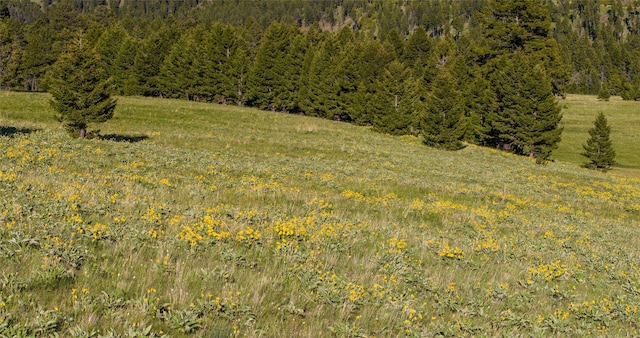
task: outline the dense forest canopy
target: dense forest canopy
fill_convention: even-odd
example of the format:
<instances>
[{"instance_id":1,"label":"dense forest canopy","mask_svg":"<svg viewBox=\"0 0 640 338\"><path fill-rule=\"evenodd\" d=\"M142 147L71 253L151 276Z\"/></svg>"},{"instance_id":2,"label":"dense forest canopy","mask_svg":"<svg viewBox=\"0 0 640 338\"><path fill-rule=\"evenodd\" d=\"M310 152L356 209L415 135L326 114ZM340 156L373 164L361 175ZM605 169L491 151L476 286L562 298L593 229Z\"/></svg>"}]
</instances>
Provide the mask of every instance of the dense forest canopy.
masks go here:
<instances>
[{"instance_id":1,"label":"dense forest canopy","mask_svg":"<svg viewBox=\"0 0 640 338\"><path fill-rule=\"evenodd\" d=\"M0 0L0 88L14 90L47 91L47 74L57 59L67 50L70 39L81 32L99 54L101 67L114 84L115 94L181 98L192 100L252 106L269 110L303 114L373 126L377 130L393 134L422 134L428 144L451 149L463 141L495 147L538 158L547 158L559 140L559 111L553 96L573 93L621 95L625 99L640 100L640 0L524 0L520 1L486 0L453 1L449 0L402 1L344 0L301 1L206 0Z\"/></svg>"}]
</instances>

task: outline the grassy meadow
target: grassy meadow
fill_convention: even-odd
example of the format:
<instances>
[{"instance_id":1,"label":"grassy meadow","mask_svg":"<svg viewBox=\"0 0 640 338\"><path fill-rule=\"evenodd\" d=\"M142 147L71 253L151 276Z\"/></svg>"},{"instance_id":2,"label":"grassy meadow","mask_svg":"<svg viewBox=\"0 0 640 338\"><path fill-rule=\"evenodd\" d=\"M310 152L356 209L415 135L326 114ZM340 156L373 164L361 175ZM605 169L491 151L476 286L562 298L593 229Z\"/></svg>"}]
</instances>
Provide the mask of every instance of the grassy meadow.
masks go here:
<instances>
[{"instance_id":1,"label":"grassy meadow","mask_svg":"<svg viewBox=\"0 0 640 338\"><path fill-rule=\"evenodd\" d=\"M640 116L634 113L640 104L620 101L599 102L579 95L563 99L565 136L553 162L543 167L526 158L473 146L452 153L424 147L418 138L382 135L365 128L320 119L184 101L121 97L114 119L100 126L100 137L90 140L71 139L54 119L44 94L0 92L0 336L131 337L191 336L232 337L613 336L638 336L640 327L640 162L637 158ZM580 168L580 148L599 108L608 116L621 166L606 174Z\"/></svg>"},{"instance_id":2,"label":"grassy meadow","mask_svg":"<svg viewBox=\"0 0 640 338\"><path fill-rule=\"evenodd\" d=\"M640 177L640 103L632 101L624 101L619 97L613 97L608 101L599 101L595 96L579 95L568 95L567 98L559 101L563 109L563 125L564 129L560 146L554 153L553 158L582 165L587 159L579 154L583 151L582 146L589 137L588 130L593 127L593 123L598 113L604 112L611 127L611 138L617 154L616 159L619 164L614 169L615 173L629 176Z\"/></svg>"}]
</instances>

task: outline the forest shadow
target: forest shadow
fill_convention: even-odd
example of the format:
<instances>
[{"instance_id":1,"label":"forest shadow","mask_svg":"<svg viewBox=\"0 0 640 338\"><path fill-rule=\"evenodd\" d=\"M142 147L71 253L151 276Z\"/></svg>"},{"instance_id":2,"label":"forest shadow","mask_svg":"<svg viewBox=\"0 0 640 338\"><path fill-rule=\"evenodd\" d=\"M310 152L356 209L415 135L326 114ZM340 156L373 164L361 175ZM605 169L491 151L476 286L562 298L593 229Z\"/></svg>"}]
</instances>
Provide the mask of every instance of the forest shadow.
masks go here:
<instances>
[{"instance_id":1,"label":"forest shadow","mask_svg":"<svg viewBox=\"0 0 640 338\"><path fill-rule=\"evenodd\" d=\"M130 135L110 134L107 134L103 135L98 135L97 138L101 140L104 140L118 142L135 143L148 139L149 137L145 135Z\"/></svg>"},{"instance_id":2,"label":"forest shadow","mask_svg":"<svg viewBox=\"0 0 640 338\"><path fill-rule=\"evenodd\" d=\"M0 126L0 137L3 136L12 137L20 135L24 135L39 131L39 129L27 128L22 128L10 127Z\"/></svg>"}]
</instances>

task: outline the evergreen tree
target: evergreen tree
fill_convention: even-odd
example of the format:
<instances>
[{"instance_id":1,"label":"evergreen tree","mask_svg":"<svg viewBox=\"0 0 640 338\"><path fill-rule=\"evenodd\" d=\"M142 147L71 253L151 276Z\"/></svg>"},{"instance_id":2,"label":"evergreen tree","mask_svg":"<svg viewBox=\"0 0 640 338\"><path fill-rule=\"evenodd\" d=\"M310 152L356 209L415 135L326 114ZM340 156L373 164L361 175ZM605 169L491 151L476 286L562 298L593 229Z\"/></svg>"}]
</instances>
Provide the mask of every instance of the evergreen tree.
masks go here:
<instances>
[{"instance_id":1,"label":"evergreen tree","mask_svg":"<svg viewBox=\"0 0 640 338\"><path fill-rule=\"evenodd\" d=\"M629 35L626 40L626 42L623 46L623 51L625 60L623 74L630 81L625 82L623 91L621 93L624 100L636 100L640 99L640 36L636 35Z\"/></svg>"},{"instance_id":2,"label":"evergreen tree","mask_svg":"<svg viewBox=\"0 0 640 338\"><path fill-rule=\"evenodd\" d=\"M41 90L41 81L48 68L55 62L57 55L53 52L53 47L55 40L55 35L50 28L48 24L43 20L34 23L26 33L25 37L27 44L24 52L22 65L23 71L22 73L25 81L24 89L28 91L37 91Z\"/></svg>"},{"instance_id":3,"label":"evergreen tree","mask_svg":"<svg viewBox=\"0 0 640 338\"><path fill-rule=\"evenodd\" d=\"M421 25L412 32L404 46L405 50L402 54L402 61L408 66L414 70L414 74L418 77L423 77L425 71L428 67L427 63L429 54L432 48L432 43L425 29Z\"/></svg>"},{"instance_id":4,"label":"evergreen tree","mask_svg":"<svg viewBox=\"0 0 640 338\"><path fill-rule=\"evenodd\" d=\"M381 113L381 108L377 99L378 82L388 64L395 59L393 51L386 50L380 42L372 39L365 39L365 41L354 42L344 54L338 72L339 76L340 94L340 104L346 108L349 118L348 120L360 125L372 125L374 117Z\"/></svg>"},{"instance_id":5,"label":"evergreen tree","mask_svg":"<svg viewBox=\"0 0 640 338\"><path fill-rule=\"evenodd\" d=\"M133 74L133 69L135 62L135 58L137 53L137 49L139 45L139 40L129 36L126 36L121 44L116 56L112 69L112 73L110 74L114 79L114 83L117 93L128 95L135 95L136 89L131 85L135 82L132 78L136 75Z\"/></svg>"},{"instance_id":6,"label":"evergreen tree","mask_svg":"<svg viewBox=\"0 0 640 338\"><path fill-rule=\"evenodd\" d=\"M263 32L260 26L256 20L252 17L248 17L244 23L244 25L238 28L240 37L244 42L247 47L247 51L250 53L248 57L253 60L260 44L262 38Z\"/></svg>"},{"instance_id":7,"label":"evergreen tree","mask_svg":"<svg viewBox=\"0 0 640 338\"><path fill-rule=\"evenodd\" d=\"M338 75L337 71L339 63L341 52L334 38L331 37L326 40L317 48L310 48L305 59L304 73L301 79L300 102L301 110L307 115L321 117L331 119L343 119L340 115L345 110L340 108L338 97Z\"/></svg>"},{"instance_id":8,"label":"evergreen tree","mask_svg":"<svg viewBox=\"0 0 640 338\"><path fill-rule=\"evenodd\" d=\"M99 66L100 62L98 54L88 46L81 35L71 42L66 53L62 54L53 66L49 74L49 91L52 96L51 105L58 114L58 119L72 135L86 138L88 125L94 123L104 122L112 117L116 104L116 100L111 98L111 80L104 77L103 71Z\"/></svg>"},{"instance_id":9,"label":"evergreen tree","mask_svg":"<svg viewBox=\"0 0 640 338\"><path fill-rule=\"evenodd\" d=\"M406 67L400 62L394 59L385 69L377 83L378 87L376 98L380 108L379 113L373 117L373 127L377 131L394 135L401 135L413 133L411 131L417 130L414 116L415 106L414 100L419 97L417 90L417 84L412 75L411 69Z\"/></svg>"},{"instance_id":10,"label":"evergreen tree","mask_svg":"<svg viewBox=\"0 0 640 338\"><path fill-rule=\"evenodd\" d=\"M304 35L298 33L294 38L289 52L290 62L288 69L288 73L291 83L290 102L287 111L289 112L296 113L300 112L300 98L301 80L303 76L303 62L309 46L308 42Z\"/></svg>"},{"instance_id":11,"label":"evergreen tree","mask_svg":"<svg viewBox=\"0 0 640 338\"><path fill-rule=\"evenodd\" d=\"M236 39L233 40L233 53L229 55L227 62L228 75L226 73L226 78L229 82L231 86L231 90L227 90L227 94L229 99L233 100L233 103L239 105L244 105L247 100L247 81L252 59L251 58L251 52L245 40L240 35L238 31L235 31Z\"/></svg>"},{"instance_id":12,"label":"evergreen tree","mask_svg":"<svg viewBox=\"0 0 640 338\"><path fill-rule=\"evenodd\" d=\"M605 84L603 84L598 94L598 100L603 101L609 101L611 95L609 91L608 86Z\"/></svg>"},{"instance_id":13,"label":"evergreen tree","mask_svg":"<svg viewBox=\"0 0 640 338\"><path fill-rule=\"evenodd\" d=\"M499 148L535 158L539 162L545 162L550 157L552 150L556 148L560 140L562 129L559 125L562 116L552 89L551 83L542 66L538 65L533 66L526 56L517 53L509 57L501 57L491 77L491 82L496 93L497 109L486 117L489 129L489 143Z\"/></svg>"},{"instance_id":14,"label":"evergreen tree","mask_svg":"<svg viewBox=\"0 0 640 338\"><path fill-rule=\"evenodd\" d=\"M551 79L554 93L561 96L564 92L564 88L568 75L566 68L560 58L557 44L552 34L552 26L548 9L542 1L536 0L521 0L517 1L505 0L490 0L488 6L484 9L483 24L483 34L486 41L486 47L480 52L482 60L490 60L508 54L519 52L533 56L542 61L548 75Z\"/></svg>"},{"instance_id":15,"label":"evergreen tree","mask_svg":"<svg viewBox=\"0 0 640 338\"><path fill-rule=\"evenodd\" d=\"M100 66L107 74L112 75L115 73L115 69L114 69L118 53L123 42L128 36L127 32L124 29L119 23L115 23L105 29L100 36L95 45L95 51L99 54L101 62Z\"/></svg>"},{"instance_id":16,"label":"evergreen tree","mask_svg":"<svg viewBox=\"0 0 640 338\"><path fill-rule=\"evenodd\" d=\"M437 42L428 57L428 66L423 76L425 81L429 83L434 79L442 68L446 67L450 70L450 74L456 81L456 74L451 73L453 69L452 65L454 60L457 59L457 49L453 39L446 37Z\"/></svg>"},{"instance_id":17,"label":"evergreen tree","mask_svg":"<svg viewBox=\"0 0 640 338\"><path fill-rule=\"evenodd\" d=\"M484 23L484 37L488 40L489 53L499 56L507 52L514 52L518 50L524 50L528 52L544 49L546 46L546 40L550 37L551 31L551 23L548 11L543 2L536 0L522 0L518 1L504 0L491 0L488 5L484 10L483 25Z\"/></svg>"},{"instance_id":18,"label":"evergreen tree","mask_svg":"<svg viewBox=\"0 0 640 338\"><path fill-rule=\"evenodd\" d=\"M24 50L22 39L16 30L18 29L17 25L13 25L0 20L0 90L20 87L20 66L22 62L23 48Z\"/></svg>"},{"instance_id":19,"label":"evergreen tree","mask_svg":"<svg viewBox=\"0 0 640 338\"><path fill-rule=\"evenodd\" d=\"M610 139L610 127L604 114L600 113L594 121L594 127L588 131L590 137L585 145L583 145L584 151L581 155L587 158L590 161L583 165L587 168L601 170L605 171L611 169L611 166L616 164L615 159L616 154L612 146L612 143Z\"/></svg>"},{"instance_id":20,"label":"evergreen tree","mask_svg":"<svg viewBox=\"0 0 640 338\"><path fill-rule=\"evenodd\" d=\"M452 77L448 69L443 67L438 72L431 85L431 93L428 95L425 108L420 119L420 127L424 142L428 146L452 150L460 149L462 146L461 140L464 134L462 122L463 110L463 102L460 91L455 81Z\"/></svg>"},{"instance_id":21,"label":"evergreen tree","mask_svg":"<svg viewBox=\"0 0 640 338\"><path fill-rule=\"evenodd\" d=\"M299 45L294 43L295 38L300 34L298 28L285 23L273 22L265 33L261 44L257 52L255 61L248 75L248 91L249 105L264 109L279 111L293 111L297 105L298 79L295 74L299 74L301 69L296 69L297 66L301 68L303 55L296 61L293 56L299 51Z\"/></svg>"},{"instance_id":22,"label":"evergreen tree","mask_svg":"<svg viewBox=\"0 0 640 338\"><path fill-rule=\"evenodd\" d=\"M387 50L392 50L395 54L395 58L399 59L403 59L404 47L404 41L402 37L394 27L386 35L384 41L384 45Z\"/></svg>"},{"instance_id":23,"label":"evergreen tree","mask_svg":"<svg viewBox=\"0 0 640 338\"><path fill-rule=\"evenodd\" d=\"M162 64L159 77L163 96L174 98L185 98L188 100L200 100L195 91L195 87L204 80L195 68L195 64L203 41L202 37L206 31L203 26L198 26L183 34L173 47Z\"/></svg>"},{"instance_id":24,"label":"evergreen tree","mask_svg":"<svg viewBox=\"0 0 640 338\"><path fill-rule=\"evenodd\" d=\"M233 27L217 23L209 28L199 25L188 31L179 39L163 62L159 79L162 84L163 94L169 97L181 97L190 100L223 103L238 103L242 101L241 94L242 88L238 87L246 71L246 59L242 41L237 36Z\"/></svg>"},{"instance_id":25,"label":"evergreen tree","mask_svg":"<svg viewBox=\"0 0 640 338\"><path fill-rule=\"evenodd\" d=\"M171 50L172 45L180 34L178 30L171 27L170 25L163 21L158 29L149 33L146 38L140 41L140 45L136 47L136 54L133 65L130 70L130 75L125 83L126 93L133 95L156 96L161 96L161 82L159 78L161 67L166 56Z\"/></svg>"},{"instance_id":26,"label":"evergreen tree","mask_svg":"<svg viewBox=\"0 0 640 338\"><path fill-rule=\"evenodd\" d=\"M491 85L482 72L482 68L477 64L477 60L475 52L477 48L473 40L465 35L461 35L454 43L455 54L451 52L448 53L456 57L448 62L451 74L457 83L461 92L461 99L463 103L462 129L464 130L464 134L463 139L468 142L480 145L486 145L487 136L489 129L486 122L486 117L496 109L496 103L495 93Z\"/></svg>"},{"instance_id":27,"label":"evergreen tree","mask_svg":"<svg viewBox=\"0 0 640 338\"><path fill-rule=\"evenodd\" d=\"M235 86L237 66L234 62L241 46L241 42L232 26L216 23L203 35L204 39L194 65L201 82L196 88L198 94L205 98L206 101L225 104L229 102L237 101Z\"/></svg>"},{"instance_id":28,"label":"evergreen tree","mask_svg":"<svg viewBox=\"0 0 640 338\"><path fill-rule=\"evenodd\" d=\"M490 81L480 76L475 76L471 81L464 86L463 93L463 99L465 103L463 121L463 128L465 132L463 139L471 143L484 146L488 145L487 141L489 137L490 129L487 122L487 117L494 113L497 108L496 94L492 89Z\"/></svg>"}]
</instances>

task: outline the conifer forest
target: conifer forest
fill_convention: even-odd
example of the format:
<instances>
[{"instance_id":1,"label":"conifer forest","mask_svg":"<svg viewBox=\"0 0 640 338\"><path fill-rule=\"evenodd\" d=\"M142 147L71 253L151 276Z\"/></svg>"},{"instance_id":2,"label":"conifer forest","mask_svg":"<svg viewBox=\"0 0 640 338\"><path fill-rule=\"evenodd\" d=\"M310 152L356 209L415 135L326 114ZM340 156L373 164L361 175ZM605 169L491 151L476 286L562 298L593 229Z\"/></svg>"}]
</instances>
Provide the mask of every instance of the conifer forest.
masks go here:
<instances>
[{"instance_id":1,"label":"conifer forest","mask_svg":"<svg viewBox=\"0 0 640 338\"><path fill-rule=\"evenodd\" d=\"M561 137L561 112L554 99L567 93L620 95L627 100L640 100L640 3L629 0L528 0L516 1L482 0L452 1L441 0L407 1L327 0L319 1L101 0L1 0L0 5L0 88L23 91L48 91L51 68L79 33L97 51L101 73L113 86L114 94L132 96L139 95L248 106L266 110L307 115L371 126L375 130L396 135L423 135L425 144L446 149L459 149L462 141L504 150L546 161Z\"/></svg>"}]
</instances>

